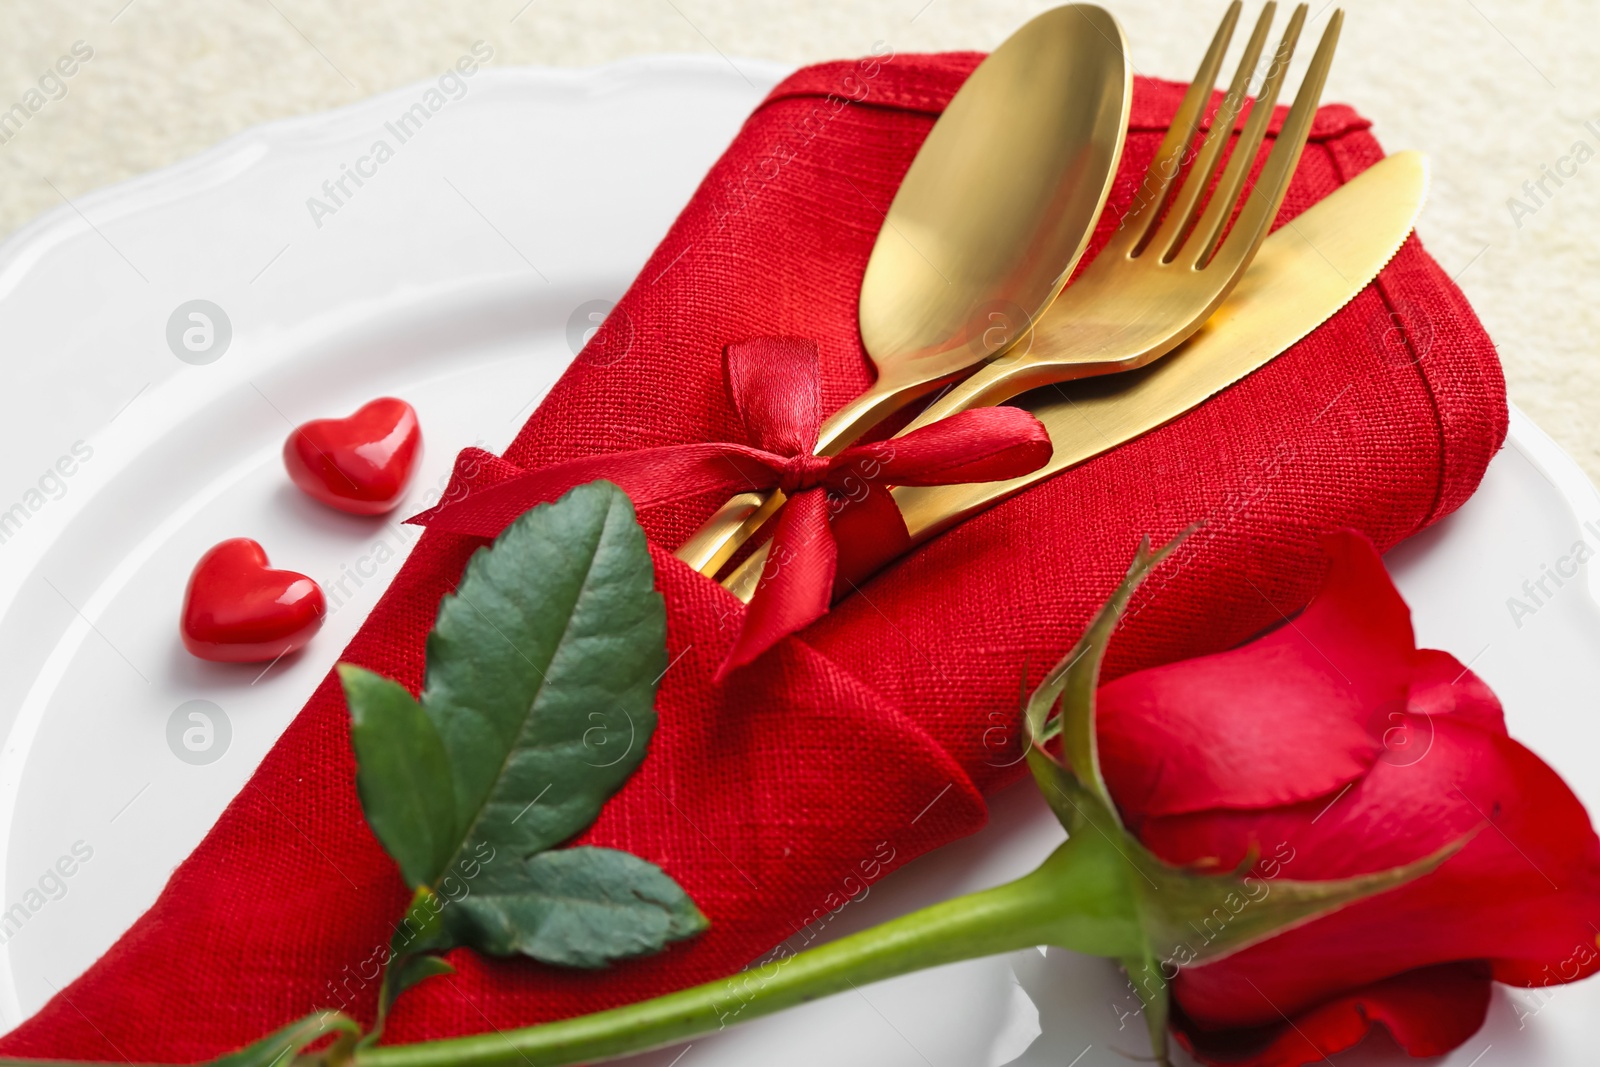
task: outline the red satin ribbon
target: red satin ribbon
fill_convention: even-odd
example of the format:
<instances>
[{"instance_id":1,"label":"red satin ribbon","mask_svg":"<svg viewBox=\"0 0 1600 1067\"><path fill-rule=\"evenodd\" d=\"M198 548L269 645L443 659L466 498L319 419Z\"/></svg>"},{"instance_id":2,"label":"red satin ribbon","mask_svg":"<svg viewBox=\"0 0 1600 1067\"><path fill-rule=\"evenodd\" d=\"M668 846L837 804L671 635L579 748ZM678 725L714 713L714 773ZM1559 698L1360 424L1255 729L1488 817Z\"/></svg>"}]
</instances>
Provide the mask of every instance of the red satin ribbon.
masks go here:
<instances>
[{"instance_id":1,"label":"red satin ribbon","mask_svg":"<svg viewBox=\"0 0 1600 1067\"><path fill-rule=\"evenodd\" d=\"M530 507L553 500L577 485L604 477L622 487L639 510L703 494L782 490L788 499L777 524L766 565L738 637L719 671L719 677L749 662L827 612L838 584L852 584L909 546L909 535L887 489L893 485L923 486L1004 480L1028 473L1048 462L1052 450L1046 429L1032 414L1008 406L962 412L896 439L853 446L831 457L813 455L821 420L818 354L813 341L770 336L729 345L724 352L730 395L754 444L692 443L586 457L535 470L522 470L471 448L458 459L456 481L441 504L406 521L459 534L494 537ZM504 479L481 488L471 484L485 461ZM843 568L830 512L847 534Z\"/></svg>"}]
</instances>

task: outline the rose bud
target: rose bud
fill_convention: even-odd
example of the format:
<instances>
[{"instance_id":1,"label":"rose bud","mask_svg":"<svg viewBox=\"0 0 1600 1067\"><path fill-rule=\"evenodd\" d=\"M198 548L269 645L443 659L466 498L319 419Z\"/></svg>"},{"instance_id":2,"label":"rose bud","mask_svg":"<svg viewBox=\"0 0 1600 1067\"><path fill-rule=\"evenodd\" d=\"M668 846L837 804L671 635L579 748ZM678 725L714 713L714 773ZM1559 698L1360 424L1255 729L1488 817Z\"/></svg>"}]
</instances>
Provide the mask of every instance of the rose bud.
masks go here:
<instances>
[{"instance_id":1,"label":"rose bud","mask_svg":"<svg viewBox=\"0 0 1600 1067\"><path fill-rule=\"evenodd\" d=\"M1204 1063L1286 1066L1317 1062L1357 1043L1376 1021L1412 1056L1439 1056L1467 1040L1483 1023L1493 980L1528 987L1575 981L1600 968L1600 847L1583 806L1551 768L1508 735L1500 705L1485 684L1446 652L1416 649L1409 613L1370 541L1345 531L1324 539L1332 563L1324 588L1300 616L1237 650L1130 674L1103 686L1097 694L1099 755L1106 785L1131 835L1166 863L1200 871L1248 870L1259 883L1234 903L1183 924L1175 943L1149 946L1164 977L1170 979L1177 1039ZM1413 863L1458 846L1433 872L1216 958L1183 965L1178 958L1222 941L1284 878L1303 883L1352 878Z\"/></svg>"}]
</instances>

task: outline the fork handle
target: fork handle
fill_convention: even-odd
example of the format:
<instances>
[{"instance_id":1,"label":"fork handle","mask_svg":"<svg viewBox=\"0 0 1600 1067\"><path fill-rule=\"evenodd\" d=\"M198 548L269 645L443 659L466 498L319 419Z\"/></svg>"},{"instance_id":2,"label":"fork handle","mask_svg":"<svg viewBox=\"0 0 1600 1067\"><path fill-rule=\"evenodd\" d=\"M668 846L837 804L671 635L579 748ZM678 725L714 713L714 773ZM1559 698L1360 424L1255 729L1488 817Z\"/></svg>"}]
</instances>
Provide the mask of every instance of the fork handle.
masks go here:
<instances>
[{"instance_id":1,"label":"fork handle","mask_svg":"<svg viewBox=\"0 0 1600 1067\"><path fill-rule=\"evenodd\" d=\"M933 401L895 436L900 436L954 414L971 409L999 405L1031 389L1083 376L1058 364L1040 365L1023 360L1013 361L1003 356L999 361L986 365Z\"/></svg>"},{"instance_id":2,"label":"fork handle","mask_svg":"<svg viewBox=\"0 0 1600 1067\"><path fill-rule=\"evenodd\" d=\"M676 552L678 558L708 577L714 576L734 553L770 518L781 508L785 495L776 490L769 494L743 493L731 498L707 519L702 525Z\"/></svg>"}]
</instances>

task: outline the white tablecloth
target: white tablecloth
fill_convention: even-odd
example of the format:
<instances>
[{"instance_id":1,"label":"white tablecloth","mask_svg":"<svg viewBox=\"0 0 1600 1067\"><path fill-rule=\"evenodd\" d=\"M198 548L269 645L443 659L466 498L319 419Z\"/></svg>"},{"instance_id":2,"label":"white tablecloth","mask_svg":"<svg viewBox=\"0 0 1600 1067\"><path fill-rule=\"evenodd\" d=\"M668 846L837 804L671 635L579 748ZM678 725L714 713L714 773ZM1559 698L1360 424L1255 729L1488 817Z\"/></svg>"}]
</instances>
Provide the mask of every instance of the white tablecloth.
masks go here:
<instances>
[{"instance_id":1,"label":"white tablecloth","mask_svg":"<svg viewBox=\"0 0 1600 1067\"><path fill-rule=\"evenodd\" d=\"M797 63L868 52L880 40L899 52L991 47L1044 4L1014 0L602 0L374 0L337 5L306 0L5 0L7 44L0 56L0 234L89 190L183 159L254 123L333 107L440 73L477 39L494 49L493 64L585 65L650 52L712 52ZM1434 160L1434 189L1421 228L1425 243L1465 289L1500 347L1514 399L1600 479L1600 362L1594 359L1600 314L1600 80L1593 5L1574 0L1349 0L1344 38L1326 97L1352 103L1371 118L1385 147L1424 149ZM1187 79L1224 5L1218 0L1103 0L1124 23L1139 73ZM1314 40L1333 6L1316 5L1307 33Z\"/></svg>"}]
</instances>

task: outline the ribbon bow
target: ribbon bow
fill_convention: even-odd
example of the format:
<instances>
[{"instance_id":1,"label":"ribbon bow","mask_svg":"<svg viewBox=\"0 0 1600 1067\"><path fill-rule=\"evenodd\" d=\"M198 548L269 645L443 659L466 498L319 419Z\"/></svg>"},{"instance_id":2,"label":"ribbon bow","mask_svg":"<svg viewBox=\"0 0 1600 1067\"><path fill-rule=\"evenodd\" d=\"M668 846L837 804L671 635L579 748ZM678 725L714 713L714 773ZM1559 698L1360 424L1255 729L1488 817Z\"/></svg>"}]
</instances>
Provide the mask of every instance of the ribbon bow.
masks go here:
<instances>
[{"instance_id":1,"label":"ribbon bow","mask_svg":"<svg viewBox=\"0 0 1600 1067\"><path fill-rule=\"evenodd\" d=\"M527 471L470 449L461 455L456 474L488 457L503 472L504 481L468 492L447 492L444 503L406 521L455 533L494 537L526 510L596 478L609 479L628 493L639 510L717 491L727 494L780 489L788 498L773 535L771 552L740 632L718 673L719 679L827 613L838 584L852 584L909 547L910 537L888 490L891 485L923 486L1004 480L1028 473L1048 462L1052 451L1047 431L1029 412L1007 406L961 412L895 439L850 447L833 456L814 455L821 420L818 353L813 341L770 336L728 345L724 354L730 396L754 444L691 443L585 457ZM848 527L844 567L830 516Z\"/></svg>"}]
</instances>

